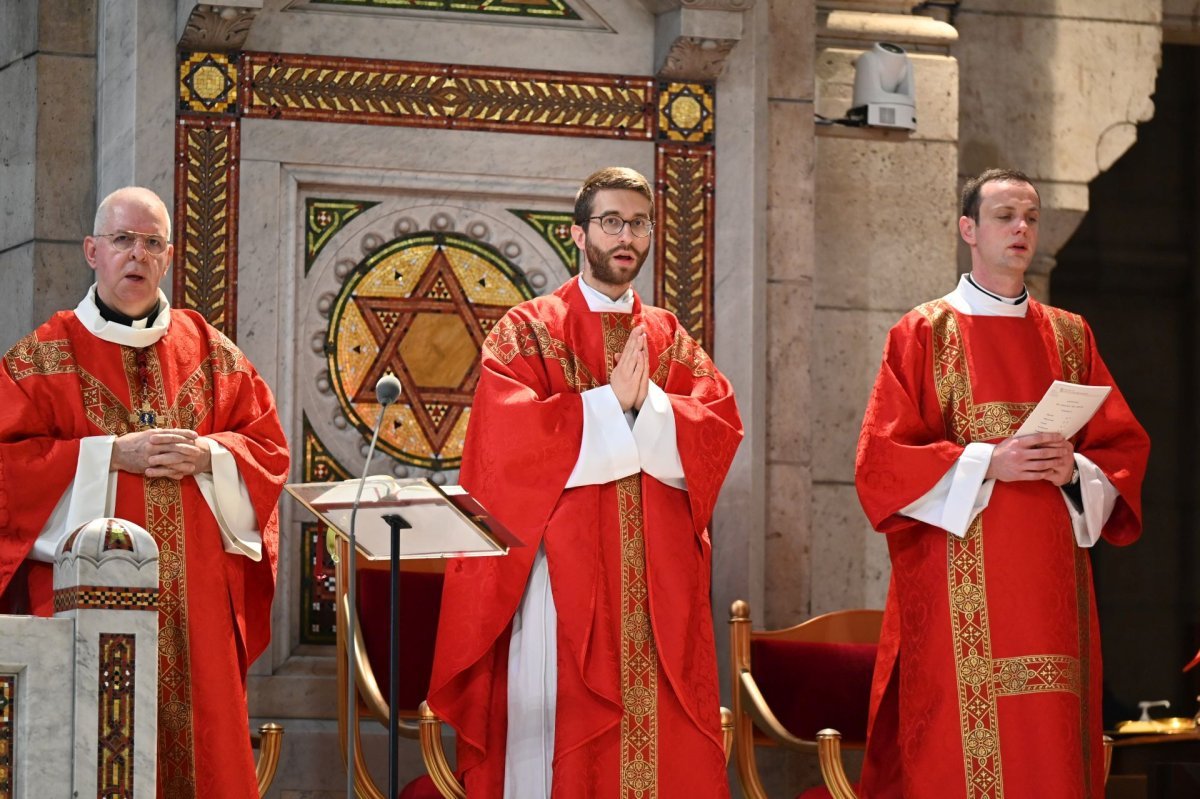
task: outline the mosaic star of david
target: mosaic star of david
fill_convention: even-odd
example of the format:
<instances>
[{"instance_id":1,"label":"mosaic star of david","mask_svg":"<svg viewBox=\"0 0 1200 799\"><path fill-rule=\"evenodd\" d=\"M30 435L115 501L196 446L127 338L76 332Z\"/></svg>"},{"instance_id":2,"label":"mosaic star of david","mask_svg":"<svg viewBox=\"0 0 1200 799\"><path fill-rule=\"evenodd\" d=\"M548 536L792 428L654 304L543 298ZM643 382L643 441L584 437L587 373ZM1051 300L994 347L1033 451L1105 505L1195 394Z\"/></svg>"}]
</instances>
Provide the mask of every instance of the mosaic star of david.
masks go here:
<instances>
[{"instance_id":1,"label":"mosaic star of david","mask_svg":"<svg viewBox=\"0 0 1200 799\"><path fill-rule=\"evenodd\" d=\"M330 371L345 412L358 420L360 429L371 430L379 412L373 387L384 374L395 374L403 388L402 399L380 432L380 446L400 461L431 468L455 468L459 463L471 401L480 373L479 351L486 334L511 306L533 295L520 272L491 247L455 234L416 234L388 244L361 265L357 279L349 279L336 305Z\"/></svg>"}]
</instances>

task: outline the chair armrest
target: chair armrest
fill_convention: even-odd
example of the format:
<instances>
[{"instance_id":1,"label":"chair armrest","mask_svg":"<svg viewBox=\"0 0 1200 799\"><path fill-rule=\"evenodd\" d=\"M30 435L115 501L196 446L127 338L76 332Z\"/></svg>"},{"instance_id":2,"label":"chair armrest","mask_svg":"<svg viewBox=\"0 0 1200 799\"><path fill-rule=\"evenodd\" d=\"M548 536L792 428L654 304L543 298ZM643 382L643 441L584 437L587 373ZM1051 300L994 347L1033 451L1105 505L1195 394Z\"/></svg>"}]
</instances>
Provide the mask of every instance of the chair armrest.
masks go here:
<instances>
[{"instance_id":1,"label":"chair armrest","mask_svg":"<svg viewBox=\"0 0 1200 799\"><path fill-rule=\"evenodd\" d=\"M380 723L386 728L389 722L389 709L380 689L367 653L358 617L355 613L353 650L355 661L355 681L359 696L370 713ZM403 737L416 740L419 736L418 725L399 720L398 725L398 733ZM344 594L340 605L341 617L338 621L344 631L350 629L350 615L348 596Z\"/></svg>"},{"instance_id":2,"label":"chair armrest","mask_svg":"<svg viewBox=\"0 0 1200 799\"><path fill-rule=\"evenodd\" d=\"M256 765L256 774L259 798L264 796L272 783L276 773L279 761L284 728L276 723L266 723L259 727L259 753Z\"/></svg>"},{"instance_id":3,"label":"chair armrest","mask_svg":"<svg viewBox=\"0 0 1200 799\"><path fill-rule=\"evenodd\" d=\"M466 799L465 790L455 776L447 761L441 738L441 721L429 707L426 702L422 702L419 708L419 733L422 755L426 768L439 792L447 799Z\"/></svg>"},{"instance_id":4,"label":"chair armrest","mask_svg":"<svg viewBox=\"0 0 1200 799\"><path fill-rule=\"evenodd\" d=\"M819 747L816 743L798 738L787 731L770 709L750 672L743 670L739 676L739 682L743 703L743 709L753 720L756 726L770 738L780 745L793 750L809 753L816 753Z\"/></svg>"},{"instance_id":5,"label":"chair armrest","mask_svg":"<svg viewBox=\"0 0 1200 799\"><path fill-rule=\"evenodd\" d=\"M1104 763L1104 783L1107 784L1111 768L1113 752L1113 739L1108 735L1103 735L1102 740Z\"/></svg>"},{"instance_id":6,"label":"chair armrest","mask_svg":"<svg viewBox=\"0 0 1200 799\"><path fill-rule=\"evenodd\" d=\"M820 767L825 784L834 799L857 799L857 795L845 773L841 755L841 734L836 730L827 728L817 732L818 746L818 755Z\"/></svg>"},{"instance_id":7,"label":"chair armrest","mask_svg":"<svg viewBox=\"0 0 1200 799\"><path fill-rule=\"evenodd\" d=\"M733 748L734 734L734 716L732 710L721 706L720 711L722 738L726 765L728 765Z\"/></svg>"}]
</instances>

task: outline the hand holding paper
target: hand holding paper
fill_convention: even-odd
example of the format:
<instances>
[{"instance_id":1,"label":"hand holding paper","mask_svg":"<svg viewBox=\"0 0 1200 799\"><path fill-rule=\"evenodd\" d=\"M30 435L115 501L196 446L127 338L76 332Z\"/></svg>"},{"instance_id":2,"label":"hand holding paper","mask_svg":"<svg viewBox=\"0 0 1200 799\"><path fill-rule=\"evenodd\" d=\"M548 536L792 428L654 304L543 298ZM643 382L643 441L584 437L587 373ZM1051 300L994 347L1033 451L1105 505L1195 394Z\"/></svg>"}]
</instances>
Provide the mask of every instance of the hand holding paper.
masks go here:
<instances>
[{"instance_id":1,"label":"hand holding paper","mask_svg":"<svg viewBox=\"0 0 1200 799\"><path fill-rule=\"evenodd\" d=\"M1096 386L1076 384L1055 380L1015 435L1023 436L1041 432L1058 433L1065 438L1071 438L1090 420L1111 391L1111 386Z\"/></svg>"}]
</instances>

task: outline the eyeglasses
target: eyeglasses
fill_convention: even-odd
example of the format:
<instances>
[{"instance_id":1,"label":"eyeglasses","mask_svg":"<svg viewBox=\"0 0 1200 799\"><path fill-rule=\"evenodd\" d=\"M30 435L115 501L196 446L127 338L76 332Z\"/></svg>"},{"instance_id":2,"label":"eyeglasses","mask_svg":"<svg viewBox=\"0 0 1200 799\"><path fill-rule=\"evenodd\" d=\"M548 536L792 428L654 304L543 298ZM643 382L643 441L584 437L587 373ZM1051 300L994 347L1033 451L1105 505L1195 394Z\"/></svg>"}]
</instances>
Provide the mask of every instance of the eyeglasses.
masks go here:
<instances>
[{"instance_id":1,"label":"eyeglasses","mask_svg":"<svg viewBox=\"0 0 1200 799\"><path fill-rule=\"evenodd\" d=\"M151 255L161 255L166 251L168 243L165 238L156 234L146 234L130 231L120 231L112 233L95 234L95 238L109 238L114 248L120 251L129 251L133 249L139 239L143 242L144 250Z\"/></svg>"},{"instance_id":2,"label":"eyeglasses","mask_svg":"<svg viewBox=\"0 0 1200 799\"><path fill-rule=\"evenodd\" d=\"M608 215L588 217L589 221L594 220L599 220L600 226L604 233L614 236L620 235L626 225L628 225L633 236L643 238L650 235L654 227L653 221L642 217L638 217L631 220L626 220L615 214L606 214Z\"/></svg>"}]
</instances>

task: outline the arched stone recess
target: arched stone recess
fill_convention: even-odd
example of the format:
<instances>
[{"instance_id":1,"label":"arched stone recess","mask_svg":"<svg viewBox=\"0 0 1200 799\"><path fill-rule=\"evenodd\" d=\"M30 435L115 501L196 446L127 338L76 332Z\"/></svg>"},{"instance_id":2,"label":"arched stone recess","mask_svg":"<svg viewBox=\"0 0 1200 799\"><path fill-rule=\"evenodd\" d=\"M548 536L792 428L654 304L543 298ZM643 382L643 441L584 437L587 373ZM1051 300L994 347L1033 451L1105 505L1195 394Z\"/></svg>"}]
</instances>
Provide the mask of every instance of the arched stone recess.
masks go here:
<instances>
[{"instance_id":1,"label":"arched stone recess","mask_svg":"<svg viewBox=\"0 0 1200 799\"><path fill-rule=\"evenodd\" d=\"M365 455L363 427L374 425L374 405L361 400L363 390L372 390L378 372L396 373L404 386L406 402L392 428L380 434L388 469L397 477L420 476L428 469L437 481L453 480L461 451L461 435L477 373L478 349L491 324L514 304L562 285L575 271L519 212L529 211L492 198L419 197L408 194L383 199L340 229L299 280L298 370L300 400L312 431L340 465L357 468ZM329 191L319 188L301 194L306 207L323 200ZM569 218L569 208L540 209L541 216ZM408 353L409 335L416 335L426 347L419 352ZM437 354L438 363L423 363L425 354ZM435 326L443 335L426 335ZM447 345L440 350L432 345L444 340Z\"/></svg>"},{"instance_id":2,"label":"arched stone recess","mask_svg":"<svg viewBox=\"0 0 1200 799\"><path fill-rule=\"evenodd\" d=\"M1136 140L1136 126L1154 116L1153 96L1163 40L1163 3L1137 0L1065 0L1051 4L1042 0L962 0L950 18L960 34L954 52L961 66L960 175L966 177L993 166L1018 168L1038 183L1042 202L1039 251L1027 280L1032 294L1046 300L1056 254L1073 234L1089 207L1088 184L1129 149ZM967 268L965 249L960 247L960 268Z\"/></svg>"}]
</instances>

